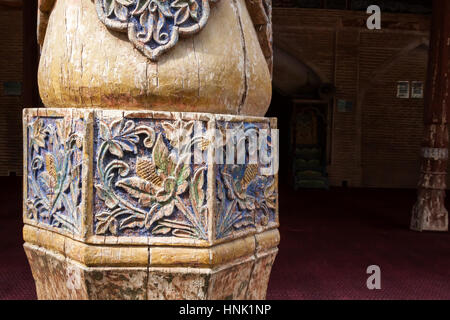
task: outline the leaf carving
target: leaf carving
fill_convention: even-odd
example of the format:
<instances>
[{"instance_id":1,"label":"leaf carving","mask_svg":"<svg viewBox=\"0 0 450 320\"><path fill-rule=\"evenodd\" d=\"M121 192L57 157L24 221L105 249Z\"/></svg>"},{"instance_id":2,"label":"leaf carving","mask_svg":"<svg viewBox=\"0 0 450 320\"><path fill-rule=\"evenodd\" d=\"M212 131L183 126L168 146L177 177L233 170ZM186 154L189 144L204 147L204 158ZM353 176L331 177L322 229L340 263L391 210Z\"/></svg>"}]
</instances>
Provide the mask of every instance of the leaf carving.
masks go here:
<instances>
[{"instance_id":1,"label":"leaf carving","mask_svg":"<svg viewBox=\"0 0 450 320\"><path fill-rule=\"evenodd\" d=\"M187 5L182 7L175 13L175 17L174 21L175 25L180 25L184 23L188 18L190 14L188 6Z\"/></svg>"},{"instance_id":2,"label":"leaf carving","mask_svg":"<svg viewBox=\"0 0 450 320\"><path fill-rule=\"evenodd\" d=\"M56 184L57 182L55 178L47 172L42 172L39 177L39 182L40 180L44 187L45 186L46 191L48 192L52 190L56 187Z\"/></svg>"},{"instance_id":3,"label":"leaf carving","mask_svg":"<svg viewBox=\"0 0 450 320\"><path fill-rule=\"evenodd\" d=\"M132 177L121 180L116 183L116 187L122 188L132 197L138 199L140 204L145 207L150 207L152 203L153 198L152 193L153 188L151 184L147 181L143 179L136 177Z\"/></svg>"},{"instance_id":4,"label":"leaf carving","mask_svg":"<svg viewBox=\"0 0 450 320\"><path fill-rule=\"evenodd\" d=\"M114 235L117 236L118 234L118 221L115 219L113 219L109 224L109 230L113 236Z\"/></svg>"},{"instance_id":5,"label":"leaf carving","mask_svg":"<svg viewBox=\"0 0 450 320\"><path fill-rule=\"evenodd\" d=\"M171 143L178 139L178 137L175 126L172 124L168 122L164 122L161 124L163 128L167 138Z\"/></svg>"},{"instance_id":6,"label":"leaf carving","mask_svg":"<svg viewBox=\"0 0 450 320\"><path fill-rule=\"evenodd\" d=\"M108 229L109 226L107 221L99 221L96 226L95 234L96 233L98 235L102 235L106 233Z\"/></svg>"},{"instance_id":7,"label":"leaf carving","mask_svg":"<svg viewBox=\"0 0 450 320\"><path fill-rule=\"evenodd\" d=\"M138 0L137 3L135 10L131 13L134 15L139 15L143 13L145 9L147 9L150 2L150 0Z\"/></svg>"},{"instance_id":8,"label":"leaf carving","mask_svg":"<svg viewBox=\"0 0 450 320\"><path fill-rule=\"evenodd\" d=\"M253 220L251 216L245 216L245 217L238 221L239 222L234 223L233 227L236 229L238 229L254 225L254 224Z\"/></svg>"},{"instance_id":9,"label":"leaf carving","mask_svg":"<svg viewBox=\"0 0 450 320\"><path fill-rule=\"evenodd\" d=\"M150 211L148 216L149 218L146 222L146 227L149 228L157 221L165 217L171 216L174 210L174 201L172 201L167 204L163 206L161 206L158 204L154 205Z\"/></svg>"},{"instance_id":10,"label":"leaf carving","mask_svg":"<svg viewBox=\"0 0 450 320\"><path fill-rule=\"evenodd\" d=\"M133 0L115 0L122 5L127 6L132 4L133 2Z\"/></svg>"},{"instance_id":11,"label":"leaf carving","mask_svg":"<svg viewBox=\"0 0 450 320\"><path fill-rule=\"evenodd\" d=\"M266 187L264 191L264 196L267 198L271 197L275 192L275 181L273 178L272 180Z\"/></svg>"},{"instance_id":12,"label":"leaf carving","mask_svg":"<svg viewBox=\"0 0 450 320\"><path fill-rule=\"evenodd\" d=\"M46 135L43 128L43 123L42 119L36 119L30 126L32 130L31 135L31 144L34 148L35 151L38 152L40 147L41 148L45 148L45 137Z\"/></svg>"},{"instance_id":13,"label":"leaf carving","mask_svg":"<svg viewBox=\"0 0 450 320\"><path fill-rule=\"evenodd\" d=\"M138 135L144 134L147 136L146 137L143 142L145 147L147 148L151 148L155 142L155 131L151 128L147 126L138 126L137 128L136 126L135 134Z\"/></svg>"},{"instance_id":14,"label":"leaf carving","mask_svg":"<svg viewBox=\"0 0 450 320\"><path fill-rule=\"evenodd\" d=\"M198 22L199 18L199 7L197 1L191 1L190 4L190 14L191 18Z\"/></svg>"},{"instance_id":15,"label":"leaf carving","mask_svg":"<svg viewBox=\"0 0 450 320\"><path fill-rule=\"evenodd\" d=\"M227 196L229 200L233 200L236 199L234 183L232 182L234 181L232 176L230 174L223 172L222 177L223 175L223 181L226 187L227 192Z\"/></svg>"},{"instance_id":16,"label":"leaf carving","mask_svg":"<svg viewBox=\"0 0 450 320\"><path fill-rule=\"evenodd\" d=\"M192 230L192 226L187 223L179 221L167 220L168 219L163 219L157 223L159 225L167 227L174 229L181 229L188 230Z\"/></svg>"},{"instance_id":17,"label":"leaf carving","mask_svg":"<svg viewBox=\"0 0 450 320\"><path fill-rule=\"evenodd\" d=\"M142 228L144 225L144 219L135 215L132 215L127 218L123 219L120 223L120 229L127 229Z\"/></svg>"},{"instance_id":18,"label":"leaf carving","mask_svg":"<svg viewBox=\"0 0 450 320\"><path fill-rule=\"evenodd\" d=\"M95 233L99 235L107 234L108 230L111 234L116 235L118 234L118 222L115 218L111 217L111 213L107 212L103 212L95 217L99 220L98 221L96 227ZM99 218L99 216L105 217L106 215L106 218Z\"/></svg>"},{"instance_id":19,"label":"leaf carving","mask_svg":"<svg viewBox=\"0 0 450 320\"><path fill-rule=\"evenodd\" d=\"M176 181L178 186L183 184L189 176L190 176L191 172L190 166L187 160L189 155L186 155L179 161L175 169L175 175Z\"/></svg>"},{"instance_id":20,"label":"leaf carving","mask_svg":"<svg viewBox=\"0 0 450 320\"><path fill-rule=\"evenodd\" d=\"M152 232L153 235L166 235L172 231L172 229L168 227L158 226L157 227L156 226Z\"/></svg>"},{"instance_id":21,"label":"leaf carving","mask_svg":"<svg viewBox=\"0 0 450 320\"><path fill-rule=\"evenodd\" d=\"M106 206L111 209L115 208L118 204L117 198L116 200L111 193L110 193L101 185L95 185L99 198L103 200L104 201Z\"/></svg>"},{"instance_id":22,"label":"leaf carving","mask_svg":"<svg viewBox=\"0 0 450 320\"><path fill-rule=\"evenodd\" d=\"M123 22L127 21L129 12L128 13L128 9L126 6L119 3L116 3L116 5L114 9L115 16L121 21ZM124 0L115 0L118 2Z\"/></svg>"},{"instance_id":23,"label":"leaf carving","mask_svg":"<svg viewBox=\"0 0 450 320\"><path fill-rule=\"evenodd\" d=\"M99 131L101 139L105 140L103 141L108 141L111 137L111 132L108 126L105 122L101 121L100 120L99 127Z\"/></svg>"},{"instance_id":24,"label":"leaf carving","mask_svg":"<svg viewBox=\"0 0 450 320\"><path fill-rule=\"evenodd\" d=\"M118 157L119 158L123 158L124 154L122 149L120 145L116 142L112 140L108 143L110 153Z\"/></svg>"},{"instance_id":25,"label":"leaf carving","mask_svg":"<svg viewBox=\"0 0 450 320\"><path fill-rule=\"evenodd\" d=\"M221 181L218 178L217 183L217 198L221 201L223 201L225 196L224 193L223 189L223 185Z\"/></svg>"},{"instance_id":26,"label":"leaf carving","mask_svg":"<svg viewBox=\"0 0 450 320\"><path fill-rule=\"evenodd\" d=\"M179 195L183 194L185 191L186 193L187 187L188 189L189 183L186 181L185 181L180 185L179 185L176 191L176 194Z\"/></svg>"},{"instance_id":27,"label":"leaf carving","mask_svg":"<svg viewBox=\"0 0 450 320\"><path fill-rule=\"evenodd\" d=\"M204 192L203 188L204 182L204 171L207 169L204 167L197 169L194 175L192 182L190 186L190 196L191 202L197 207L195 208L199 208L203 205L204 199Z\"/></svg>"},{"instance_id":28,"label":"leaf carving","mask_svg":"<svg viewBox=\"0 0 450 320\"><path fill-rule=\"evenodd\" d=\"M169 152L167 147L163 141L161 133L157 139L157 140L153 149L152 155L153 161L157 167L159 169L165 173L167 174L169 158Z\"/></svg>"},{"instance_id":29,"label":"leaf carving","mask_svg":"<svg viewBox=\"0 0 450 320\"><path fill-rule=\"evenodd\" d=\"M183 24L190 16L194 21L198 21L198 19L199 7L197 1L193 0L176 0L170 5L174 8L179 8L175 15L175 25L179 25Z\"/></svg>"},{"instance_id":30,"label":"leaf carving","mask_svg":"<svg viewBox=\"0 0 450 320\"><path fill-rule=\"evenodd\" d=\"M111 16L114 11L115 4L115 0L104 0L104 6L106 11L106 15L109 16Z\"/></svg>"},{"instance_id":31,"label":"leaf carving","mask_svg":"<svg viewBox=\"0 0 450 320\"><path fill-rule=\"evenodd\" d=\"M195 237L195 235L192 231L176 229L173 232L174 235L180 238L191 238Z\"/></svg>"}]
</instances>

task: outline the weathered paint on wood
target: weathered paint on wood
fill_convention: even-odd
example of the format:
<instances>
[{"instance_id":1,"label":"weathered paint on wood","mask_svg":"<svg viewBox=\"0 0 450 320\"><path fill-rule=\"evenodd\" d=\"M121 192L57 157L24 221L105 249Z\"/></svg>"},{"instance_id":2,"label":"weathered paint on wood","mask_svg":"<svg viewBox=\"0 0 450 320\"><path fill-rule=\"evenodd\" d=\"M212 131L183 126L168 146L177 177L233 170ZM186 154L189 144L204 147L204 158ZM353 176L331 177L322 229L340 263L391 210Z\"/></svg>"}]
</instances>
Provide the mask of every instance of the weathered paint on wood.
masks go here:
<instances>
[{"instance_id":1,"label":"weathered paint on wood","mask_svg":"<svg viewBox=\"0 0 450 320\"><path fill-rule=\"evenodd\" d=\"M40 94L47 108L24 110L24 246L31 266L39 299L264 299L272 265L278 250L278 174L263 174L263 164L222 165L214 162L214 150L208 150L203 163L186 165L182 146L193 148L194 142L206 150L216 138L208 133L208 129L255 131L275 129L277 120L250 116L264 116L271 101L271 0L120 1L86 0L40 0L39 5L38 39L43 49L38 75ZM156 27L152 19L159 19L165 29L150 31L144 28ZM137 41L136 31L146 31L146 37ZM137 22L130 14L130 9L141 18ZM172 42L166 44L165 31ZM192 129L196 124L200 127L199 133Z\"/></svg>"},{"instance_id":2,"label":"weathered paint on wood","mask_svg":"<svg viewBox=\"0 0 450 320\"><path fill-rule=\"evenodd\" d=\"M128 40L127 34L110 30L99 20L95 5L91 0L70 1L57 1L48 17L48 24L45 29L45 15L49 14L43 10L42 24L39 39L43 43L39 74L39 87L42 100L47 107L104 108L140 109L170 111L202 112L262 116L266 113L271 99L271 76L267 64L271 59L271 29L262 30L264 25L254 25L247 8L245 0L237 0L212 2L208 22L198 34L179 40L178 44L163 54L154 63ZM263 7L270 16L270 3ZM260 38L264 49L260 45Z\"/></svg>"},{"instance_id":3,"label":"weathered paint on wood","mask_svg":"<svg viewBox=\"0 0 450 320\"><path fill-rule=\"evenodd\" d=\"M443 151L449 148L448 125L449 115L448 111L450 103L449 96L450 85L449 81L450 33L450 2L443 0L433 0L433 9L430 48L428 71L428 80L425 97L424 127L424 138L421 155L421 170L418 187L418 199L413 209L410 229L420 231L448 231L448 212L445 206L446 181L448 160L448 152ZM430 149L436 150L430 153Z\"/></svg>"},{"instance_id":4,"label":"weathered paint on wood","mask_svg":"<svg viewBox=\"0 0 450 320\"><path fill-rule=\"evenodd\" d=\"M44 108L24 110L24 222L23 237L40 299L255 299L264 299L271 268L278 250L279 237L278 198L278 174L265 170L269 165L261 156L254 165L247 156L244 164L216 164L216 148L212 148L213 143L221 147L231 143L231 136L223 136L222 141L209 130L242 130L244 134L268 131L267 150L274 155L276 143L269 129L276 129L276 119L213 114L89 109L58 109ZM187 164L182 161L190 158L194 143L206 147L201 161ZM245 146L245 153L250 154L249 146ZM199 286L193 292L192 283Z\"/></svg>"}]
</instances>

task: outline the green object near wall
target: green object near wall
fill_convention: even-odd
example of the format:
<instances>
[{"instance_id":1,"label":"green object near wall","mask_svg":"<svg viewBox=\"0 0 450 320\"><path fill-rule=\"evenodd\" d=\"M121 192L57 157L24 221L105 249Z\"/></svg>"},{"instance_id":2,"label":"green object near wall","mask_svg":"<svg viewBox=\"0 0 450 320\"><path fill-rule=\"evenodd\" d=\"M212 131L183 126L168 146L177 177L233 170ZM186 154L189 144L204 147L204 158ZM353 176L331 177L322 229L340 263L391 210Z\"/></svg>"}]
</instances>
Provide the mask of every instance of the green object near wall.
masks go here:
<instances>
[{"instance_id":1,"label":"green object near wall","mask_svg":"<svg viewBox=\"0 0 450 320\"><path fill-rule=\"evenodd\" d=\"M294 117L295 121L293 133L294 148L293 175L294 189L304 188L321 189L328 189L329 185L326 170L326 133L327 127L326 125L325 106L314 106L306 104L307 105L301 105L294 111L296 115Z\"/></svg>"},{"instance_id":2,"label":"green object near wall","mask_svg":"<svg viewBox=\"0 0 450 320\"><path fill-rule=\"evenodd\" d=\"M352 101L342 100L337 100L337 108L338 112L345 113L347 113L352 112L353 108L353 103Z\"/></svg>"},{"instance_id":3,"label":"green object near wall","mask_svg":"<svg viewBox=\"0 0 450 320\"><path fill-rule=\"evenodd\" d=\"M14 81L6 81L8 82L3 82L3 95L6 96L21 96L22 94L22 82Z\"/></svg>"}]
</instances>

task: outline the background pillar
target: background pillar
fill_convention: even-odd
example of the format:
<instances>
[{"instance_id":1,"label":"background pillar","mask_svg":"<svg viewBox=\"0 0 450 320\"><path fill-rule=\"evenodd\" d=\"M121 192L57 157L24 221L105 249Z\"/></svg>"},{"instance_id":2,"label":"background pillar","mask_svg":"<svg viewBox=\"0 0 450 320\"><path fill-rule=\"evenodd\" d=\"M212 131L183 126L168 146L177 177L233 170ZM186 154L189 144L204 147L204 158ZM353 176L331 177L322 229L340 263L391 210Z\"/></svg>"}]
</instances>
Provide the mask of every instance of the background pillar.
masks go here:
<instances>
[{"instance_id":1,"label":"background pillar","mask_svg":"<svg viewBox=\"0 0 450 320\"><path fill-rule=\"evenodd\" d=\"M445 207L446 180L448 159L448 133L449 75L450 17L450 2L445 0L433 0L433 9L428 70L428 77L425 98L424 121L424 138L421 151L421 169L418 187L418 199L413 209L411 224L411 229L418 231L448 231L448 212Z\"/></svg>"}]
</instances>

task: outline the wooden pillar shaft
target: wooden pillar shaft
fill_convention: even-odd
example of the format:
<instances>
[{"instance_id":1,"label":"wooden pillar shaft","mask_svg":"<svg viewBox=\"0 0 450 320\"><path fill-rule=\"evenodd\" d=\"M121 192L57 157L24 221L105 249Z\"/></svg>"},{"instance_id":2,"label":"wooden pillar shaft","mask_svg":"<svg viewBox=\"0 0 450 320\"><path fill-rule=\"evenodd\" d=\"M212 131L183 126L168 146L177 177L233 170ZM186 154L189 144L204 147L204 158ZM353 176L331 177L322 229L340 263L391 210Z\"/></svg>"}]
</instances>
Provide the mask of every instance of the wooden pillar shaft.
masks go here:
<instances>
[{"instance_id":1,"label":"wooden pillar shaft","mask_svg":"<svg viewBox=\"0 0 450 320\"><path fill-rule=\"evenodd\" d=\"M448 214L444 202L445 198L449 140L448 135L448 127L449 89L450 25L450 2L446 0L434 0L430 44L427 85L425 97L424 122L424 138L421 151L421 169L418 187L418 199L413 209L411 224L411 229L419 231L448 231Z\"/></svg>"}]
</instances>

